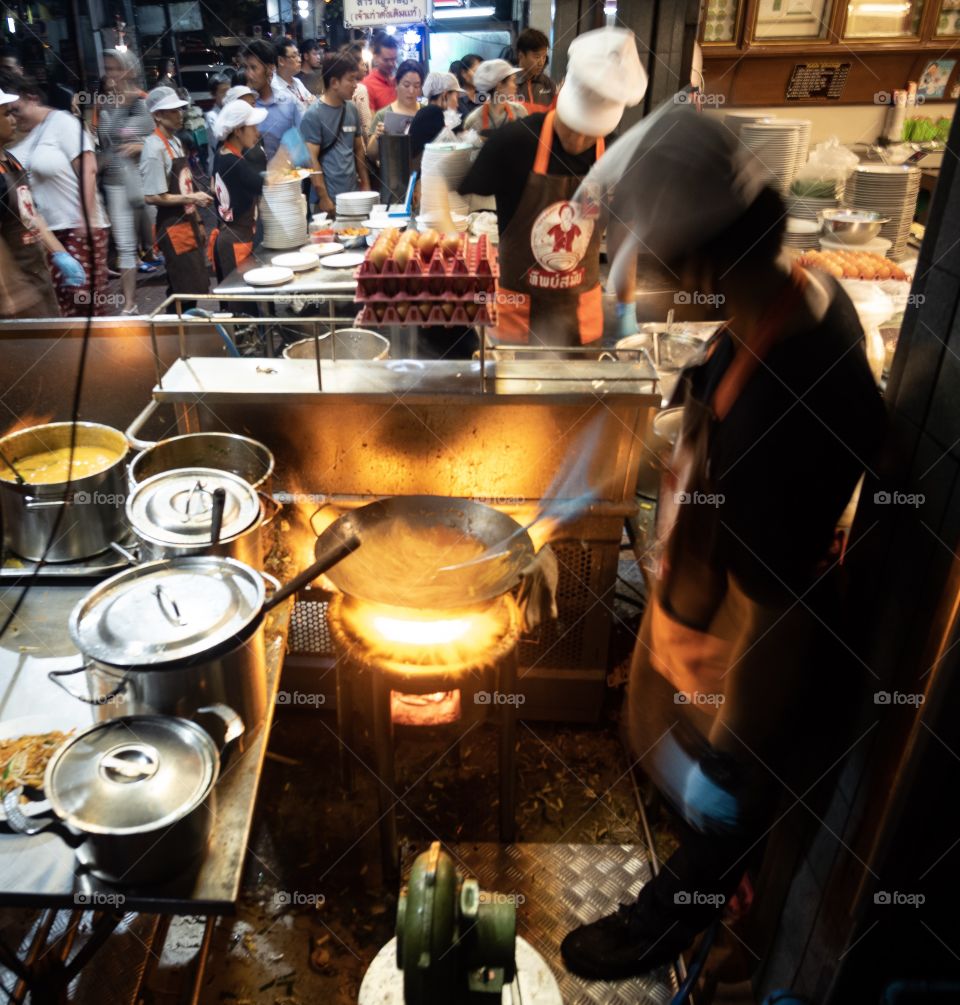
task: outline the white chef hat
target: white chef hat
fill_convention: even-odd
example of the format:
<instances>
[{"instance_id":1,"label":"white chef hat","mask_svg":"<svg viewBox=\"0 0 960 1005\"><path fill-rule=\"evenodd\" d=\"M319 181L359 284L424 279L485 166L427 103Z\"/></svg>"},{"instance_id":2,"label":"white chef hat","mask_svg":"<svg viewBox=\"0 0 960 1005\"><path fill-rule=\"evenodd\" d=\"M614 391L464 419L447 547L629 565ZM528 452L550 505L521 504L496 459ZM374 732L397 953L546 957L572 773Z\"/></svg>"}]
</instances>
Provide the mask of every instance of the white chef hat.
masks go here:
<instances>
[{"instance_id":1,"label":"white chef hat","mask_svg":"<svg viewBox=\"0 0 960 1005\"><path fill-rule=\"evenodd\" d=\"M453 73L443 72L432 72L425 78L422 89L424 96L428 99L452 91L463 91Z\"/></svg>"},{"instance_id":2,"label":"white chef hat","mask_svg":"<svg viewBox=\"0 0 960 1005\"><path fill-rule=\"evenodd\" d=\"M477 91L484 94L492 93L497 86L509 76L522 72L519 68L513 67L508 61L501 59L493 59L484 61L474 68L473 83Z\"/></svg>"},{"instance_id":3,"label":"white chef hat","mask_svg":"<svg viewBox=\"0 0 960 1005\"><path fill-rule=\"evenodd\" d=\"M267 117L267 109L254 107L244 100L235 100L224 105L217 117L215 123L216 139L221 142L236 129L248 125L258 125Z\"/></svg>"},{"instance_id":4,"label":"white chef hat","mask_svg":"<svg viewBox=\"0 0 960 1005\"><path fill-rule=\"evenodd\" d=\"M250 87L243 85L234 85L225 93L223 105L225 106L231 102L249 96L256 98L256 92Z\"/></svg>"},{"instance_id":5,"label":"white chef hat","mask_svg":"<svg viewBox=\"0 0 960 1005\"><path fill-rule=\"evenodd\" d=\"M646 91L648 79L639 57L634 34L626 29L607 27L588 32L575 38L568 48L567 74L557 99L557 115L562 122L575 132L590 136L606 136L617 127L626 106L635 106L641 101Z\"/></svg>"},{"instance_id":6,"label":"white chef hat","mask_svg":"<svg viewBox=\"0 0 960 1005\"><path fill-rule=\"evenodd\" d=\"M690 103L670 98L620 137L585 176L573 199L586 207L598 204L611 216L608 246L612 280L615 284L623 269L631 265L633 252L650 253L666 264L708 243L747 211L770 179L762 164L722 122L697 112Z\"/></svg>"}]
</instances>

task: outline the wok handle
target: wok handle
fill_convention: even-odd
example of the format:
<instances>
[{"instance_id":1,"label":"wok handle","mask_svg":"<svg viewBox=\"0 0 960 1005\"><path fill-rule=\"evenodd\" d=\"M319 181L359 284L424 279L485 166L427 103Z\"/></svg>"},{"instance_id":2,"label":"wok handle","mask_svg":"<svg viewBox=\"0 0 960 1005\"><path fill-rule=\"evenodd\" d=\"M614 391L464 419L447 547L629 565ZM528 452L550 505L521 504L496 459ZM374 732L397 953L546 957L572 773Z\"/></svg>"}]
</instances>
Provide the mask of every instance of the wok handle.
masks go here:
<instances>
[{"instance_id":1,"label":"wok handle","mask_svg":"<svg viewBox=\"0 0 960 1005\"><path fill-rule=\"evenodd\" d=\"M105 704L126 690L128 683L128 678L126 674L122 676L118 685L106 694L96 698L90 698L74 692L67 687L59 678L71 676L86 671L91 664L85 664L79 667L67 670L49 671L47 675L49 680L63 690L72 697L87 704L97 706Z\"/></svg>"},{"instance_id":2,"label":"wok handle","mask_svg":"<svg viewBox=\"0 0 960 1005\"><path fill-rule=\"evenodd\" d=\"M329 547L318 560L280 589L264 603L264 611L268 612L347 557L361 545L361 539L354 531L350 531L348 537L339 539Z\"/></svg>"}]
</instances>

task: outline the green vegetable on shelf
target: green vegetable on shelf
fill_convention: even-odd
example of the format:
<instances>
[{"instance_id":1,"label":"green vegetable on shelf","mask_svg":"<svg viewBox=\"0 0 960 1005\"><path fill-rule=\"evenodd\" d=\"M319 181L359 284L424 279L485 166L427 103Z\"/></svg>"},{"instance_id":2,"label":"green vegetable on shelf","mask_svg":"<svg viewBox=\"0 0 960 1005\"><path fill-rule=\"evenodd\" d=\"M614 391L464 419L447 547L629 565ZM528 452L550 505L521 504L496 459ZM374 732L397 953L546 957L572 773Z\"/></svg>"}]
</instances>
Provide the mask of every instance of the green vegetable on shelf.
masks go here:
<instances>
[{"instance_id":1,"label":"green vegetable on shelf","mask_svg":"<svg viewBox=\"0 0 960 1005\"><path fill-rule=\"evenodd\" d=\"M803 198L831 199L836 197L836 182L827 180L815 179L797 179L791 185L791 194L798 197Z\"/></svg>"}]
</instances>

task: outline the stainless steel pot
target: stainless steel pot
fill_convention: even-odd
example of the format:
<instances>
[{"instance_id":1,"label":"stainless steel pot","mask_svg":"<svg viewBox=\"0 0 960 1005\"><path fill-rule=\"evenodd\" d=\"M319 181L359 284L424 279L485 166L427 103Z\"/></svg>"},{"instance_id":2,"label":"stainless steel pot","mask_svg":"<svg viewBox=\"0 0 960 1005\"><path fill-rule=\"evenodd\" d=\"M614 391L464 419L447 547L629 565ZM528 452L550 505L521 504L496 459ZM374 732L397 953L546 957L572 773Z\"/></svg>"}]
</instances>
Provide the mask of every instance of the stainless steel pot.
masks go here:
<instances>
[{"instance_id":1,"label":"stainless steel pot","mask_svg":"<svg viewBox=\"0 0 960 1005\"><path fill-rule=\"evenodd\" d=\"M126 517L139 542L141 559L145 561L208 554L234 558L256 568L262 567L263 549L261 535L264 513L259 494L242 478L226 471L197 467L161 472L138 484L127 500ZM218 489L223 492L223 503L215 544L213 539L217 513L214 497Z\"/></svg>"},{"instance_id":2,"label":"stainless steel pot","mask_svg":"<svg viewBox=\"0 0 960 1005\"><path fill-rule=\"evenodd\" d=\"M267 447L255 440L234 434L212 432L190 434L169 438L148 446L135 456L129 466L129 479L132 487L159 473L175 469L198 467L218 469L232 473L242 478L255 488L269 493L274 467L274 456Z\"/></svg>"},{"instance_id":3,"label":"stainless steel pot","mask_svg":"<svg viewBox=\"0 0 960 1005\"><path fill-rule=\"evenodd\" d=\"M681 406L660 411L654 414L649 422L638 469L638 494L651 498L657 498L661 475L669 459L680 433L683 411Z\"/></svg>"},{"instance_id":4,"label":"stainless steel pot","mask_svg":"<svg viewBox=\"0 0 960 1005\"><path fill-rule=\"evenodd\" d=\"M105 447L117 454L117 461L102 471L70 482L62 482L36 484L8 481L9 471L0 472L0 505L2 509L4 540L11 550L26 559L36 561L45 556L47 562L65 562L88 558L106 550L112 542L124 537L124 512L125 490L124 468L128 445L122 432L105 425L80 421L76 430L75 445ZM17 462L39 453L71 446L72 423L62 422L31 427L0 438L0 451L16 466Z\"/></svg>"},{"instance_id":5,"label":"stainless steel pot","mask_svg":"<svg viewBox=\"0 0 960 1005\"><path fill-rule=\"evenodd\" d=\"M389 357L390 341L385 336L371 330L347 328L321 334L317 339L307 338L295 342L284 348L283 357L289 359L317 359L318 350L320 359L334 359L334 353L337 359L348 360L381 360Z\"/></svg>"},{"instance_id":6,"label":"stainless steel pot","mask_svg":"<svg viewBox=\"0 0 960 1005\"><path fill-rule=\"evenodd\" d=\"M150 884L172 879L198 863L208 847L213 817L213 790L220 773L222 749L243 732L240 720L229 708L204 708L199 713L220 719L223 742L219 747L204 728L190 720L160 716L130 716L93 725L61 746L48 763L42 793L30 792L28 797L49 799L56 820L39 825L20 811L19 792L10 793L3 802L10 828L25 834L54 833L72 847L84 869L105 882L135 885Z\"/></svg>"},{"instance_id":7,"label":"stainless steel pot","mask_svg":"<svg viewBox=\"0 0 960 1005\"><path fill-rule=\"evenodd\" d=\"M81 701L97 706L102 719L131 714L163 714L190 718L207 705L222 704L238 712L246 729L242 743L247 744L265 722L267 703L267 678L264 630L267 612L356 549L360 542L354 537L333 543L313 565L267 598L264 575L232 558L205 556L151 562L128 569L95 586L72 610L69 620L70 636L86 662L81 667L47 673L49 678ZM85 673L88 695L76 694L68 689L62 679Z\"/></svg>"}]
</instances>

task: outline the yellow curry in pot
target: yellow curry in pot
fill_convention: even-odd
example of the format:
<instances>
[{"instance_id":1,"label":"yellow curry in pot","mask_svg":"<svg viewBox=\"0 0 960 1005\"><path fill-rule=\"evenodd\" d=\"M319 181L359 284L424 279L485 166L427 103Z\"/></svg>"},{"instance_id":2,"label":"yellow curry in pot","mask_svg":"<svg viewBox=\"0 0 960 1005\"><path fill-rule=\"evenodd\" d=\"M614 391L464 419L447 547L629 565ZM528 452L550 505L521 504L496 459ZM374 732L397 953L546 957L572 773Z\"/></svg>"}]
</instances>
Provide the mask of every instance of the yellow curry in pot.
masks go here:
<instances>
[{"instance_id":1,"label":"yellow curry in pot","mask_svg":"<svg viewBox=\"0 0 960 1005\"><path fill-rule=\"evenodd\" d=\"M25 481L35 485L64 483L70 480L70 446L64 446L11 460ZM120 454L106 446L77 445L73 450L72 480L76 481L104 471L120 460ZM0 479L10 482L17 481L9 469L0 464Z\"/></svg>"}]
</instances>

